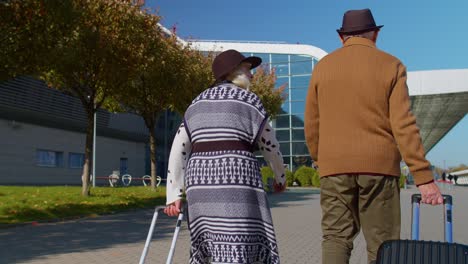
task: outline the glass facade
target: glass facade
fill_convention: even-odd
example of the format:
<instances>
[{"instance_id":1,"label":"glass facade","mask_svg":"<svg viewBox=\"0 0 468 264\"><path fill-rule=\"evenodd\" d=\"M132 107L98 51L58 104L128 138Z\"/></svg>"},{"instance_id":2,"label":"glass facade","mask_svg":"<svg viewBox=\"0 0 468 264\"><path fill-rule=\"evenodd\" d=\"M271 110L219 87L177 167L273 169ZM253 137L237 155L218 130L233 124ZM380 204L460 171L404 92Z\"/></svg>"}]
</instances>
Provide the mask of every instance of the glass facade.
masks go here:
<instances>
[{"instance_id":1,"label":"glass facade","mask_svg":"<svg viewBox=\"0 0 468 264\"><path fill-rule=\"evenodd\" d=\"M276 133L277 138L280 143L281 151L284 157L284 162L290 170L294 170L303 165L311 166L311 160L305 143L304 130L304 122L305 100L312 71L318 60L317 58L309 55L293 54L253 53L248 53L244 52L244 56L257 56L261 58L263 66L268 69L274 69L277 76L276 88L286 84L286 92L288 96L281 107L283 112L275 119L271 121ZM260 156L261 164L265 164L265 162Z\"/></svg>"}]
</instances>

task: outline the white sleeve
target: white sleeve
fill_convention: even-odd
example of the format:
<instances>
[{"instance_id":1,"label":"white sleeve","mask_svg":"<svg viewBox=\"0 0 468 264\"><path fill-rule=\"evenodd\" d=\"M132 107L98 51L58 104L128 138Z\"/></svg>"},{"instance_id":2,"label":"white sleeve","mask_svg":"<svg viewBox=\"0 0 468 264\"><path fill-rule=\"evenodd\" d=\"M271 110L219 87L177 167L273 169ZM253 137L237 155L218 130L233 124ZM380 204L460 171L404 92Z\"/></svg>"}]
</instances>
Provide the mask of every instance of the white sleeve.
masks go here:
<instances>
[{"instance_id":1,"label":"white sleeve","mask_svg":"<svg viewBox=\"0 0 468 264\"><path fill-rule=\"evenodd\" d=\"M182 123L179 128L177 132L173 141L168 164L167 178L166 197L166 204L169 204L181 199L184 190L184 182L185 170L188 159L190 155L191 148L191 144L190 140L183 123Z\"/></svg>"},{"instance_id":2,"label":"white sleeve","mask_svg":"<svg viewBox=\"0 0 468 264\"><path fill-rule=\"evenodd\" d=\"M283 159L279 144L275 136L273 128L267 123L266 123L257 141L258 146L263 156L273 171L275 176L276 183L285 184L286 180L285 175L285 169L283 163Z\"/></svg>"}]
</instances>

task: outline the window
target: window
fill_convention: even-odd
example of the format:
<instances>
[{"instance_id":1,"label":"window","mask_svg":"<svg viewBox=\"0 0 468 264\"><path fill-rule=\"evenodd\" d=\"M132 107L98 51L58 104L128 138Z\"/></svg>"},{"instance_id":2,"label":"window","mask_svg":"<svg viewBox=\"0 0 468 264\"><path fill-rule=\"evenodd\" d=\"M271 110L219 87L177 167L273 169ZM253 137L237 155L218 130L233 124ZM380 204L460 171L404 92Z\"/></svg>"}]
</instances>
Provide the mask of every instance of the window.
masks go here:
<instances>
[{"instance_id":1,"label":"window","mask_svg":"<svg viewBox=\"0 0 468 264\"><path fill-rule=\"evenodd\" d=\"M291 113L295 114L298 113L304 113L305 111L305 101L295 101L291 102Z\"/></svg>"},{"instance_id":2,"label":"window","mask_svg":"<svg viewBox=\"0 0 468 264\"><path fill-rule=\"evenodd\" d=\"M307 96L308 89L304 88L305 89L291 89L290 92L291 100L305 100L305 99Z\"/></svg>"},{"instance_id":3,"label":"window","mask_svg":"<svg viewBox=\"0 0 468 264\"><path fill-rule=\"evenodd\" d=\"M287 89L288 88L289 78L290 77L278 77L275 84L275 88L277 88L283 85L285 85Z\"/></svg>"},{"instance_id":4,"label":"window","mask_svg":"<svg viewBox=\"0 0 468 264\"><path fill-rule=\"evenodd\" d=\"M289 71L287 61L286 64L271 64L272 69L274 69L276 76L280 77L284 76L288 76L289 75Z\"/></svg>"},{"instance_id":5,"label":"window","mask_svg":"<svg viewBox=\"0 0 468 264\"><path fill-rule=\"evenodd\" d=\"M293 155L305 155L309 154L308 151L307 147L305 143L306 142L293 142L292 145Z\"/></svg>"},{"instance_id":6,"label":"window","mask_svg":"<svg viewBox=\"0 0 468 264\"><path fill-rule=\"evenodd\" d=\"M69 153L69 168L83 168L84 163L84 159L85 155L81 153Z\"/></svg>"},{"instance_id":7,"label":"window","mask_svg":"<svg viewBox=\"0 0 468 264\"><path fill-rule=\"evenodd\" d=\"M289 110L289 101L285 101L281 106L281 112L279 113L284 114L291 112Z\"/></svg>"},{"instance_id":8,"label":"window","mask_svg":"<svg viewBox=\"0 0 468 264\"><path fill-rule=\"evenodd\" d=\"M291 62L291 75L308 74L310 74L312 71L312 61L309 59L304 61Z\"/></svg>"},{"instance_id":9,"label":"window","mask_svg":"<svg viewBox=\"0 0 468 264\"><path fill-rule=\"evenodd\" d=\"M292 140L295 141L303 141L305 140L304 129L293 129L292 132Z\"/></svg>"},{"instance_id":10,"label":"window","mask_svg":"<svg viewBox=\"0 0 468 264\"><path fill-rule=\"evenodd\" d=\"M303 76L292 76L291 79L291 88L308 88L311 76L309 75L305 75Z\"/></svg>"},{"instance_id":11,"label":"window","mask_svg":"<svg viewBox=\"0 0 468 264\"><path fill-rule=\"evenodd\" d=\"M289 59L289 55L285 54L271 54L271 57L272 63L276 64L280 63L281 64L286 64L287 66Z\"/></svg>"},{"instance_id":12,"label":"window","mask_svg":"<svg viewBox=\"0 0 468 264\"><path fill-rule=\"evenodd\" d=\"M272 68L275 68L275 72L277 76L285 76L289 75L288 55L284 54L272 54L271 57L271 64Z\"/></svg>"},{"instance_id":13,"label":"window","mask_svg":"<svg viewBox=\"0 0 468 264\"><path fill-rule=\"evenodd\" d=\"M288 143L280 143L280 150L283 156L289 156L290 154L290 144Z\"/></svg>"},{"instance_id":14,"label":"window","mask_svg":"<svg viewBox=\"0 0 468 264\"><path fill-rule=\"evenodd\" d=\"M292 121L291 122L292 127L304 127L304 114L295 114L291 116Z\"/></svg>"},{"instance_id":15,"label":"window","mask_svg":"<svg viewBox=\"0 0 468 264\"><path fill-rule=\"evenodd\" d=\"M268 53L253 53L253 56L256 56L261 58L262 60L262 64L265 65L269 65L270 63L270 57Z\"/></svg>"},{"instance_id":16,"label":"window","mask_svg":"<svg viewBox=\"0 0 468 264\"><path fill-rule=\"evenodd\" d=\"M289 129L287 130L275 130L276 134L276 137L278 141L289 141L290 139L290 133Z\"/></svg>"},{"instance_id":17,"label":"window","mask_svg":"<svg viewBox=\"0 0 468 264\"><path fill-rule=\"evenodd\" d=\"M296 169L302 166L309 166L309 168L312 164L311 159L309 155L305 155L307 156L294 156L293 159L293 163L294 169Z\"/></svg>"},{"instance_id":18,"label":"window","mask_svg":"<svg viewBox=\"0 0 468 264\"><path fill-rule=\"evenodd\" d=\"M290 157L283 157L283 165L285 169L290 170L291 170L290 165L289 167L290 161Z\"/></svg>"},{"instance_id":19,"label":"window","mask_svg":"<svg viewBox=\"0 0 468 264\"><path fill-rule=\"evenodd\" d=\"M289 128L289 115L281 115L277 116L276 120L273 121L275 129L276 128Z\"/></svg>"},{"instance_id":20,"label":"window","mask_svg":"<svg viewBox=\"0 0 468 264\"><path fill-rule=\"evenodd\" d=\"M36 162L37 166L46 167L62 167L63 165L63 152L60 152L48 150L47 150L40 149L36 150Z\"/></svg>"}]
</instances>

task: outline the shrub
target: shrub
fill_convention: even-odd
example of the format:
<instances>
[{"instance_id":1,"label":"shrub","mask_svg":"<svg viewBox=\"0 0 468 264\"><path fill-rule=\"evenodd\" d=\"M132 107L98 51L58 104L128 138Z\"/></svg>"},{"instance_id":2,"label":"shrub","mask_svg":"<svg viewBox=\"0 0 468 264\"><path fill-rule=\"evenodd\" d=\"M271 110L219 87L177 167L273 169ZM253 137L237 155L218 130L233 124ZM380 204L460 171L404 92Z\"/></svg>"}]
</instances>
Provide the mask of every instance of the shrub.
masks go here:
<instances>
[{"instance_id":1,"label":"shrub","mask_svg":"<svg viewBox=\"0 0 468 264\"><path fill-rule=\"evenodd\" d=\"M272 169L268 166L264 166L260 168L262 169L261 170L262 180L265 191L269 192L274 190L270 190L268 184L268 180L269 178L274 179L274 174Z\"/></svg>"},{"instance_id":2,"label":"shrub","mask_svg":"<svg viewBox=\"0 0 468 264\"><path fill-rule=\"evenodd\" d=\"M406 176L402 174L401 173L399 180L399 186L400 188L404 188L406 179Z\"/></svg>"},{"instance_id":3,"label":"shrub","mask_svg":"<svg viewBox=\"0 0 468 264\"><path fill-rule=\"evenodd\" d=\"M293 186L294 179L294 175L290 170L286 169L285 172L286 182L287 186Z\"/></svg>"},{"instance_id":4,"label":"shrub","mask_svg":"<svg viewBox=\"0 0 468 264\"><path fill-rule=\"evenodd\" d=\"M314 169L313 168L314 172L315 173L313 173L311 181L313 186L316 187L320 187L320 179L319 172Z\"/></svg>"},{"instance_id":5,"label":"shrub","mask_svg":"<svg viewBox=\"0 0 468 264\"><path fill-rule=\"evenodd\" d=\"M315 170L309 167L303 166L302 165L299 169L298 168L294 174L294 175L296 182L301 186L310 186L312 185L312 181L311 181L313 173L314 175Z\"/></svg>"}]
</instances>

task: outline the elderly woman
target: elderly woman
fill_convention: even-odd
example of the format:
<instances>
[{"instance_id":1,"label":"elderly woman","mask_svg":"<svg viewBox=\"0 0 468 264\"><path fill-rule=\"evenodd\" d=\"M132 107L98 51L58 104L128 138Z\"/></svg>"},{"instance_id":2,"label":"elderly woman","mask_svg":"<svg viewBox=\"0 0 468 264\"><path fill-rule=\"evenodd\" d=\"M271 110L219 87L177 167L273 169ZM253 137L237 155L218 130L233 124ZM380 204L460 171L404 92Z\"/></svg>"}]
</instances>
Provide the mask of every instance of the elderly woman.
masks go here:
<instances>
[{"instance_id":1,"label":"elderly woman","mask_svg":"<svg viewBox=\"0 0 468 264\"><path fill-rule=\"evenodd\" d=\"M260 65L261 59L257 57L245 57L236 50L228 50L219 54L214 60L212 68L216 81L214 86L206 90L196 97L185 113L184 120L175 136L170 154L167 184L167 206L164 212L173 217L180 212L182 194L185 186L188 205L188 223L191 236L190 263L280 263L273 224L267 197L264 190L258 162L253 153L254 148L260 150L275 174L274 188L276 192L282 192L285 188L285 182L283 160L273 129L268 123L267 114L258 96L248 90L252 76L250 70Z\"/></svg>"}]
</instances>

